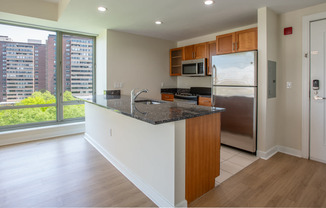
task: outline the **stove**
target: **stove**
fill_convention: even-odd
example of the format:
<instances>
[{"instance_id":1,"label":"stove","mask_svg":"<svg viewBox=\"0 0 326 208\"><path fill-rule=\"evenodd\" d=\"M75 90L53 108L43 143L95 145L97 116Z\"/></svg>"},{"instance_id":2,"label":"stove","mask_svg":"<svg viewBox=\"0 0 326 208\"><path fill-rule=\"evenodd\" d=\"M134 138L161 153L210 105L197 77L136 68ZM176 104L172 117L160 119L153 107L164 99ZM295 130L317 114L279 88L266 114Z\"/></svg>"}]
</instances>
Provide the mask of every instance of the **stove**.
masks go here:
<instances>
[{"instance_id":1,"label":"stove","mask_svg":"<svg viewBox=\"0 0 326 208\"><path fill-rule=\"evenodd\" d=\"M185 91L183 90L176 93L174 97L175 101L179 102L183 102L191 104L197 104L198 96L203 95L210 95L211 93L211 88L199 87L193 87L189 89L191 90Z\"/></svg>"},{"instance_id":2,"label":"stove","mask_svg":"<svg viewBox=\"0 0 326 208\"><path fill-rule=\"evenodd\" d=\"M176 93L174 97L177 98L191 100L196 100L197 102L197 95L189 93L184 93L185 92L181 93Z\"/></svg>"}]
</instances>

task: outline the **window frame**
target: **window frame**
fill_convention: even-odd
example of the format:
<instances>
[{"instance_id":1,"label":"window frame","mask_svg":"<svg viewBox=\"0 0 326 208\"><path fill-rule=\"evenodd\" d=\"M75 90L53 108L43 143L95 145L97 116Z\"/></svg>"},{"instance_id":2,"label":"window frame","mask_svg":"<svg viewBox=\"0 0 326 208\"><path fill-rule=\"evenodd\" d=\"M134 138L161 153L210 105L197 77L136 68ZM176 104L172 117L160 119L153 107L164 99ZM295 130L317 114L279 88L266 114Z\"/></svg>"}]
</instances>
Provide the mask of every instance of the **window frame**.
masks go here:
<instances>
[{"instance_id":1,"label":"window frame","mask_svg":"<svg viewBox=\"0 0 326 208\"><path fill-rule=\"evenodd\" d=\"M61 29L49 28L40 26L30 25L22 23L0 21L0 24L21 27L25 28L43 30L56 33L56 42L55 44L56 48L55 52L56 60L55 62L61 64L56 64L56 93L55 95L56 99L56 103L50 104L31 105L17 106L0 106L0 111L3 110L21 109L28 108L51 107L56 107L56 120L19 124L14 125L0 126L0 132L22 129L27 128L40 127L53 125L57 125L69 123L74 123L81 122L85 121L85 117L73 118L64 119L63 110L64 106L75 105L80 105L86 103L81 100L67 101L63 102L63 95L64 89L62 85L64 81L64 77L62 77L63 71L65 69L62 65L62 60L63 56L62 45L63 36L66 35L85 37L89 38L93 40L92 63L92 94L95 95L96 93L96 39L97 35L93 34L86 34L81 32L60 30ZM62 79L58 79L59 76Z\"/></svg>"}]
</instances>

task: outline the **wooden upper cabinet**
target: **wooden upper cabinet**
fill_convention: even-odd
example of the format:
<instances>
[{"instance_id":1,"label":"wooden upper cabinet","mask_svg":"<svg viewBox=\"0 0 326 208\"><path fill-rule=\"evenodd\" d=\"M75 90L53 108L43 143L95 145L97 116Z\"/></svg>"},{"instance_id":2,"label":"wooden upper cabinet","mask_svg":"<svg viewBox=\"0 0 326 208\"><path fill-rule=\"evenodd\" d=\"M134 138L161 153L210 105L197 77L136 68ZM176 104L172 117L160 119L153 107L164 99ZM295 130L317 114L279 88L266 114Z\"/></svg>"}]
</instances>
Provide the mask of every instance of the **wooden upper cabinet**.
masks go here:
<instances>
[{"instance_id":1,"label":"wooden upper cabinet","mask_svg":"<svg viewBox=\"0 0 326 208\"><path fill-rule=\"evenodd\" d=\"M199 44L192 45L186 46L184 48L184 54L185 60L189 60L196 59L207 58L206 43L201 43Z\"/></svg>"},{"instance_id":2,"label":"wooden upper cabinet","mask_svg":"<svg viewBox=\"0 0 326 208\"><path fill-rule=\"evenodd\" d=\"M208 57L207 56L207 52L206 50L207 46L207 43L202 43L194 45L195 59L199 59Z\"/></svg>"},{"instance_id":3,"label":"wooden upper cabinet","mask_svg":"<svg viewBox=\"0 0 326 208\"><path fill-rule=\"evenodd\" d=\"M207 70L206 74L208 75L212 75L212 56L216 55L216 41L211 41L207 43Z\"/></svg>"},{"instance_id":4,"label":"wooden upper cabinet","mask_svg":"<svg viewBox=\"0 0 326 208\"><path fill-rule=\"evenodd\" d=\"M235 33L231 33L222 35L216 37L216 54L223 54L235 52L234 47L235 37Z\"/></svg>"},{"instance_id":5,"label":"wooden upper cabinet","mask_svg":"<svg viewBox=\"0 0 326 208\"><path fill-rule=\"evenodd\" d=\"M232 33L221 35L216 37L216 54L224 54L238 52L246 51L257 50L258 46L257 41L257 28L252 28L250 29L244 30Z\"/></svg>"},{"instance_id":6,"label":"wooden upper cabinet","mask_svg":"<svg viewBox=\"0 0 326 208\"><path fill-rule=\"evenodd\" d=\"M185 48L182 47L178 48L170 49L170 76L179 76L181 75L182 61L183 59L184 61L183 53L184 55L184 49Z\"/></svg>"},{"instance_id":7,"label":"wooden upper cabinet","mask_svg":"<svg viewBox=\"0 0 326 208\"><path fill-rule=\"evenodd\" d=\"M190 60L195 58L194 51L195 53L194 49L194 45L189 45L191 46L185 46L184 49L184 59L186 60Z\"/></svg>"},{"instance_id":8,"label":"wooden upper cabinet","mask_svg":"<svg viewBox=\"0 0 326 208\"><path fill-rule=\"evenodd\" d=\"M237 52L246 51L255 50L259 47L258 46L257 28L253 28L251 29L245 30L237 32L236 33L236 48Z\"/></svg>"}]
</instances>

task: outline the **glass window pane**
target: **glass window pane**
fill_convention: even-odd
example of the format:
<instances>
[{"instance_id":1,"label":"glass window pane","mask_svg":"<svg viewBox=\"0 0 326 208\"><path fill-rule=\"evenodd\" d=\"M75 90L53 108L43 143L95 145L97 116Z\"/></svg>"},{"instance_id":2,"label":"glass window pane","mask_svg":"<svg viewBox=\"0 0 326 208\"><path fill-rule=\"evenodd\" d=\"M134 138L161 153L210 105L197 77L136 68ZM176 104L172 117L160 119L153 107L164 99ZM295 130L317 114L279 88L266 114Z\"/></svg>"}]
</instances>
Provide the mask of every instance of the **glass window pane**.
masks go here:
<instances>
[{"instance_id":1,"label":"glass window pane","mask_svg":"<svg viewBox=\"0 0 326 208\"><path fill-rule=\"evenodd\" d=\"M81 105L65 105L63 110L64 112L64 119L78 118L82 118L85 117L85 105L83 104L79 104Z\"/></svg>"},{"instance_id":2,"label":"glass window pane","mask_svg":"<svg viewBox=\"0 0 326 208\"><path fill-rule=\"evenodd\" d=\"M63 56L62 60L63 76L63 83L64 101L71 101L71 95L92 95L93 83L93 46L94 42L92 38L74 35L64 35L62 42L62 52Z\"/></svg>"},{"instance_id":3,"label":"glass window pane","mask_svg":"<svg viewBox=\"0 0 326 208\"><path fill-rule=\"evenodd\" d=\"M5 126L21 124L34 123L38 122L51 121L55 121L56 119L56 107L42 107L38 108L32 108L16 109L4 110L0 110L0 126Z\"/></svg>"},{"instance_id":4,"label":"glass window pane","mask_svg":"<svg viewBox=\"0 0 326 208\"><path fill-rule=\"evenodd\" d=\"M40 121L56 120L56 113L49 115L43 115L45 118L39 118L40 114L35 114L33 119L33 114L28 113L38 111L42 108L37 108L13 110L2 110L1 107L6 106L17 106L49 104L56 104L56 98L55 94L56 88L56 66L55 68L56 57L55 48L56 36L55 32L8 25L0 24L0 66L0 113L6 116L7 120L5 122L3 117L0 118L3 125L14 125L24 123L32 123ZM50 107L55 113L56 108ZM15 115L20 111L22 115ZM12 112L12 118L9 118ZM25 120L22 116L26 116Z\"/></svg>"}]
</instances>

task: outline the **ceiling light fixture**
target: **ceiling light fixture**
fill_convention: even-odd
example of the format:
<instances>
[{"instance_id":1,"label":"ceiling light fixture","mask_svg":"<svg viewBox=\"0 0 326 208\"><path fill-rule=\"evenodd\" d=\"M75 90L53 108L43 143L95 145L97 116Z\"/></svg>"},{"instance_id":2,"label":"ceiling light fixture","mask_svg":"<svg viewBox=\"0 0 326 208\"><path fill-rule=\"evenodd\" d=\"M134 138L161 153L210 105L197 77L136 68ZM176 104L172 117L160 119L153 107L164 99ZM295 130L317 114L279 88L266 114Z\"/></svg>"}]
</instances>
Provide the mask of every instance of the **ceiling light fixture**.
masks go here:
<instances>
[{"instance_id":1,"label":"ceiling light fixture","mask_svg":"<svg viewBox=\"0 0 326 208\"><path fill-rule=\"evenodd\" d=\"M102 6L100 6L99 8L98 6L98 11L103 12L104 12L108 9Z\"/></svg>"},{"instance_id":2,"label":"ceiling light fixture","mask_svg":"<svg viewBox=\"0 0 326 208\"><path fill-rule=\"evenodd\" d=\"M205 0L204 4L205 2L205 5L211 5L215 2L212 0Z\"/></svg>"},{"instance_id":3,"label":"ceiling light fixture","mask_svg":"<svg viewBox=\"0 0 326 208\"><path fill-rule=\"evenodd\" d=\"M155 21L155 24L160 25L164 22L161 21Z\"/></svg>"}]
</instances>

